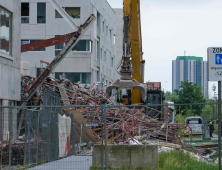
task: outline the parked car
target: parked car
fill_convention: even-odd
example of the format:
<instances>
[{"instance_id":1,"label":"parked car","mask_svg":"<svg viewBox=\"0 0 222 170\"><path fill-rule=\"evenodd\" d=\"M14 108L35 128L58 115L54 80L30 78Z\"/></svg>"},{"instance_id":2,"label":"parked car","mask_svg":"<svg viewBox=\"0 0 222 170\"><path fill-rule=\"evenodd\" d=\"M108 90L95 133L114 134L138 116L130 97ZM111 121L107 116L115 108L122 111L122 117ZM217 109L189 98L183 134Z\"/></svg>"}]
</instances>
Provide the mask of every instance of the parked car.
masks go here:
<instances>
[{"instance_id":1,"label":"parked car","mask_svg":"<svg viewBox=\"0 0 222 170\"><path fill-rule=\"evenodd\" d=\"M203 123L202 117L196 116L194 117L187 117L185 121L190 127L192 130L192 134L197 134L202 135ZM190 131L189 133L191 133Z\"/></svg>"}]
</instances>

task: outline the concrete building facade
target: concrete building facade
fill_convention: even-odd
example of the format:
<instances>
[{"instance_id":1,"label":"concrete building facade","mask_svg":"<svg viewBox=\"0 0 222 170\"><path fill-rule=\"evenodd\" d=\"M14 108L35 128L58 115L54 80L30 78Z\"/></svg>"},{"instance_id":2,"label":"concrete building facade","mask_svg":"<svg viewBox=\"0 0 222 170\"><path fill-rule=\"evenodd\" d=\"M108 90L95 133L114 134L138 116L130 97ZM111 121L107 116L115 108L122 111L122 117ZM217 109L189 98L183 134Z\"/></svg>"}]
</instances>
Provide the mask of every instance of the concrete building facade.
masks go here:
<instances>
[{"instance_id":1,"label":"concrete building facade","mask_svg":"<svg viewBox=\"0 0 222 170\"><path fill-rule=\"evenodd\" d=\"M21 65L21 10L21 0L0 0L0 88L0 106L13 106L17 105L17 101L20 101L21 97L21 73L20 69ZM8 124L8 109L4 109L0 108L0 140L7 140ZM13 113L13 127L16 127L17 117L17 113ZM16 130L13 130L13 138L16 134Z\"/></svg>"},{"instance_id":2,"label":"concrete building facade","mask_svg":"<svg viewBox=\"0 0 222 170\"><path fill-rule=\"evenodd\" d=\"M123 9L121 8L115 8L114 10L116 14L116 59L115 61L117 66L119 64L122 58L123 54L123 27L124 23L123 16ZM116 79L120 79L120 76L117 72L116 75Z\"/></svg>"},{"instance_id":3,"label":"concrete building facade","mask_svg":"<svg viewBox=\"0 0 222 170\"><path fill-rule=\"evenodd\" d=\"M115 80L115 62L116 58L115 45L116 23L116 17L115 13L107 1L108 0L57 0L57 2L70 16L78 26L84 23L91 14L95 14L97 18L92 27L88 30L80 41L55 69L52 76L59 79L59 75L65 73L67 78L74 82L82 82L82 84L93 84L99 82L97 87L104 89ZM22 45L40 40L52 38L56 36L62 35L76 31L72 29L69 25L47 0L22 0L21 7L22 11L21 13ZM57 45L34 51L28 52L22 54L22 60L29 62L30 68L30 76L39 76L41 68L40 60L51 62L58 53L64 46L64 44Z\"/></svg>"},{"instance_id":4,"label":"concrete building facade","mask_svg":"<svg viewBox=\"0 0 222 170\"><path fill-rule=\"evenodd\" d=\"M172 61L172 91L173 91L180 88L180 85L181 81L188 81L198 85L199 87L200 85L202 89L202 93L203 93L205 98L208 98L208 74L207 61L203 61L203 57L187 56L179 56L176 58L177 59Z\"/></svg>"}]
</instances>

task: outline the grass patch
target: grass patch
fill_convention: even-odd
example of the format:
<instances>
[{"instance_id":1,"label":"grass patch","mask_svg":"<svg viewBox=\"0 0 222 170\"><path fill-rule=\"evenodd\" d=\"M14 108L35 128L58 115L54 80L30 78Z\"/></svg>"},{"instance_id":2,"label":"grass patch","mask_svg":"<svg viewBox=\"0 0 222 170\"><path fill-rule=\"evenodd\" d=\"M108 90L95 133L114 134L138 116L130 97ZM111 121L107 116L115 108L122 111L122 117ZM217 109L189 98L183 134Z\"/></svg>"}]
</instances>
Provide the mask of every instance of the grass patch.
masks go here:
<instances>
[{"instance_id":1,"label":"grass patch","mask_svg":"<svg viewBox=\"0 0 222 170\"><path fill-rule=\"evenodd\" d=\"M208 164L204 162L200 162L195 159L190 157L190 155L178 150L174 150L172 151L167 153L163 153L159 154L158 162L159 168L155 169L148 169L150 168L144 169L115 169L118 170L218 170L218 166L212 165L208 165ZM91 167L90 170L99 170L102 168L99 168ZM112 168L107 168L110 169L114 169Z\"/></svg>"},{"instance_id":2,"label":"grass patch","mask_svg":"<svg viewBox=\"0 0 222 170\"><path fill-rule=\"evenodd\" d=\"M42 165L46 163L43 159L42 161L40 161L37 165L33 164L29 164L25 166L25 169L33 168L37 166Z\"/></svg>"},{"instance_id":3,"label":"grass patch","mask_svg":"<svg viewBox=\"0 0 222 170\"><path fill-rule=\"evenodd\" d=\"M218 135L218 124L217 124L215 125L214 126L215 130L212 132Z\"/></svg>"},{"instance_id":4,"label":"grass patch","mask_svg":"<svg viewBox=\"0 0 222 170\"><path fill-rule=\"evenodd\" d=\"M207 142L212 142L210 143L214 142L218 142L218 140L207 140L203 139L205 140L192 140L192 144L193 143ZM186 143L190 143L191 141L189 140L185 140L182 142Z\"/></svg>"}]
</instances>

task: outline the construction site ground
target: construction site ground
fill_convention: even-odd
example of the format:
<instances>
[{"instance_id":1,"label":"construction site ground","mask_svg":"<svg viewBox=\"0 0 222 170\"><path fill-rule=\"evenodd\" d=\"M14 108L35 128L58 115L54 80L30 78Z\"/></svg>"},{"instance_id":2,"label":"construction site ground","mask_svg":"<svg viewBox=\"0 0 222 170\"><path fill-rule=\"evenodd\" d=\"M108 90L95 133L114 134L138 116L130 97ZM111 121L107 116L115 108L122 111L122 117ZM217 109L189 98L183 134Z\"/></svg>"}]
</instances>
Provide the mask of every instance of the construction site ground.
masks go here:
<instances>
[{"instance_id":1,"label":"construction site ground","mask_svg":"<svg viewBox=\"0 0 222 170\"><path fill-rule=\"evenodd\" d=\"M42 170L51 169L56 170L56 169L60 170L64 169L81 170L89 170L92 165L92 156L71 156L60 160L48 163L32 168L28 168L31 170Z\"/></svg>"},{"instance_id":2,"label":"construction site ground","mask_svg":"<svg viewBox=\"0 0 222 170\"><path fill-rule=\"evenodd\" d=\"M164 152L160 154L159 155L158 164L158 168L154 169L148 169L150 168L142 169L139 170L186 170L195 170L199 169L204 170L218 170L218 165L210 164L205 163L207 162L202 162L197 160L187 153L185 153L181 150L176 149L168 152ZM90 170L99 170L102 168L91 167ZM134 169L126 168L121 168L117 170L132 170ZM113 168L109 168L107 169L111 169Z\"/></svg>"}]
</instances>

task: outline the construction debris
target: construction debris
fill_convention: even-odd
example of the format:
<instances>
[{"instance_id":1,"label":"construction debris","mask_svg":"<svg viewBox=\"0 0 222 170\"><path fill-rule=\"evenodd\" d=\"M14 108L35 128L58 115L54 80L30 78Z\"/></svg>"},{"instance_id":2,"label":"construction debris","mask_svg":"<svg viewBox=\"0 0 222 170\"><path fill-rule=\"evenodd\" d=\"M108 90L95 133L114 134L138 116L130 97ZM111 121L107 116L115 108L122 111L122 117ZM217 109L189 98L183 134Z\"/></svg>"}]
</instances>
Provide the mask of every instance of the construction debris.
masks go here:
<instances>
[{"instance_id":1,"label":"construction debris","mask_svg":"<svg viewBox=\"0 0 222 170\"><path fill-rule=\"evenodd\" d=\"M61 105L100 105L105 104L107 105L114 104L106 95L102 90L94 89L94 85L90 86L85 85L81 87L81 84L73 83L70 81L61 76L62 80L57 80L49 77L44 81L42 85L31 98L29 101L29 105L36 106L41 106L43 103L43 97L44 89L47 88L59 94L61 98ZM33 77L29 76L25 75L27 76L22 76L22 96L25 96L30 87L34 84L37 79Z\"/></svg>"},{"instance_id":2,"label":"construction debris","mask_svg":"<svg viewBox=\"0 0 222 170\"><path fill-rule=\"evenodd\" d=\"M24 164L25 150L25 144L24 139L23 137L23 141L16 141L11 143L11 165L18 165L18 164L22 165ZM4 165L8 165L9 163L9 142L7 141L2 141L4 142L0 142L0 154L2 157L2 164ZM42 153L44 149L45 143L44 141L39 141L38 152L38 158L40 161L43 157ZM33 141L29 144L31 144L32 152L35 153L37 148L36 142ZM31 154L29 159L32 160L36 160L36 154ZM26 160L27 158L27 154L29 153L26 153Z\"/></svg>"},{"instance_id":3,"label":"construction debris","mask_svg":"<svg viewBox=\"0 0 222 170\"><path fill-rule=\"evenodd\" d=\"M30 99L27 105L36 106L40 109L44 102L43 94L45 89L48 89L60 95L60 105L65 107L61 107L60 115L64 114L72 119L71 134L71 145L76 147L69 152L67 156L75 154L85 154L90 155L92 150L92 146L97 143L112 144L121 145L125 144L136 145L141 145L154 144L159 146L159 153L163 152L167 152L173 149L180 149L184 148L188 151L193 153L198 160L204 160L212 158L215 154L215 152L209 154L209 148L197 147L191 148L184 144L182 138L192 130L186 123L182 124L177 124L169 123L169 114L165 113L146 106L133 106L129 107L123 106L117 106L114 101L107 96L104 91L96 88L95 84L91 86L87 85L83 85L80 83L74 83L68 80L64 74L60 76L60 80L48 77L36 91ZM36 82L37 78L29 76L22 76L22 96L25 96L30 87ZM155 112L157 113L155 117L150 117L150 112ZM159 120L158 118L160 114L164 115L164 120ZM153 84L152 88L159 88L160 84ZM87 124L95 124L97 127L88 127ZM102 105L106 104L106 114L104 114L104 109ZM178 132L185 131L186 133L182 135Z\"/></svg>"},{"instance_id":4,"label":"construction debris","mask_svg":"<svg viewBox=\"0 0 222 170\"><path fill-rule=\"evenodd\" d=\"M104 90L99 90L92 85L92 86L83 85L74 83L66 79L65 75L61 75L59 80L54 79L49 77L45 80L40 88L36 92L29 101L31 105L40 106L44 103L43 98L44 89L47 88L59 94L61 100L60 104L70 106L70 109L63 109L61 113L68 113L67 117L72 114L74 115L74 119L77 124L81 124L81 120L85 123L94 123L99 124L97 128L88 127L87 133L90 137L86 142L89 142L89 139L94 143L99 141L98 139L102 137L107 139L109 144L123 144L127 143L136 144L140 144L149 139L157 139L168 142L176 144L183 144L181 136L177 132L182 129L190 129L186 124L174 124L168 123L169 119L168 114L162 112L146 106L142 107L111 107L116 105L114 103L103 91ZM28 76L22 76L22 96L26 95L26 91L36 82L36 78ZM103 122L102 118L104 114L101 105L106 104L106 106L110 106L106 113L106 124L107 136L105 136L105 133L101 134L101 126ZM165 115L165 120L159 121L157 118L159 114ZM159 113L154 117L149 117L149 114L153 111ZM83 105L87 106L79 110L79 108L73 107L71 105L81 106ZM135 136L142 136L138 140L133 137ZM149 111L145 114L146 109ZM88 106L96 106L94 107L86 107ZM76 127L77 131L80 130Z\"/></svg>"}]
</instances>

